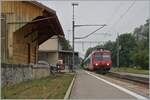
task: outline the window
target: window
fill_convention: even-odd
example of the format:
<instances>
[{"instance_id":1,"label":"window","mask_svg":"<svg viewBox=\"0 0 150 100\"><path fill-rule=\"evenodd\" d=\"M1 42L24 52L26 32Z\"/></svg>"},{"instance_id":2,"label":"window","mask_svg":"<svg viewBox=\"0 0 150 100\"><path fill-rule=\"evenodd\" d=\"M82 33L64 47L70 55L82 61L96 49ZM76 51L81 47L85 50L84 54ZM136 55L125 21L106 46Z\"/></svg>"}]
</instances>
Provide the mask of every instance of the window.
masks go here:
<instances>
[{"instance_id":1,"label":"window","mask_svg":"<svg viewBox=\"0 0 150 100\"><path fill-rule=\"evenodd\" d=\"M95 55L95 60L99 61L102 60L110 60L111 58L109 54L102 54L98 53L96 54Z\"/></svg>"},{"instance_id":2,"label":"window","mask_svg":"<svg viewBox=\"0 0 150 100\"><path fill-rule=\"evenodd\" d=\"M111 59L110 55L105 55L107 54L103 55L103 60L110 60Z\"/></svg>"},{"instance_id":3,"label":"window","mask_svg":"<svg viewBox=\"0 0 150 100\"><path fill-rule=\"evenodd\" d=\"M96 53L98 54L95 54L95 60L102 60L103 58L101 54L100 53Z\"/></svg>"}]
</instances>

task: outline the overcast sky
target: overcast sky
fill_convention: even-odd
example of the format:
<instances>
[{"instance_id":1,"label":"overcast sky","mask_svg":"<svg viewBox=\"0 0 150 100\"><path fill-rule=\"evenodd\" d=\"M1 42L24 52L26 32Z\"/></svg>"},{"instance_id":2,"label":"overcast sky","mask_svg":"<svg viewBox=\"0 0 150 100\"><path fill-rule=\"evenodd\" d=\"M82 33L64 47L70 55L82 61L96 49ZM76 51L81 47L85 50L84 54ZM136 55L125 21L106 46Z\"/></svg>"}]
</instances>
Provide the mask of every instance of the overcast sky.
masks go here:
<instances>
[{"instance_id":1,"label":"overcast sky","mask_svg":"<svg viewBox=\"0 0 150 100\"><path fill-rule=\"evenodd\" d=\"M79 5L75 7L75 24L108 24L104 28L96 32L96 33L85 39L79 40L74 40L77 41L106 41L110 40L113 41L115 40L117 36L117 32L120 34L128 32L133 32L134 28L139 26L145 23L146 19L150 18L149 17L149 12L150 6L149 8L150 2L147 0L136 0L135 2L132 0L119 0L113 1L109 0L105 1L101 0L99 1L95 0L95 1L90 0L84 1L71 1L67 0L63 1L55 1L51 0L53 1L38 1L41 3L45 5L50 8L54 9L56 12L63 29L65 34L66 39L68 39L72 42L72 32L67 30L72 30L72 3L75 2L79 4ZM75 37L79 37L84 36L97 29L99 27L77 27L79 28L75 28ZM80 52L80 56L84 56L84 54L86 51L88 47L92 47L98 44L91 43L93 44L91 44L87 43L83 44L76 43L75 46L75 50ZM107 33L111 35L99 35L102 34Z\"/></svg>"}]
</instances>

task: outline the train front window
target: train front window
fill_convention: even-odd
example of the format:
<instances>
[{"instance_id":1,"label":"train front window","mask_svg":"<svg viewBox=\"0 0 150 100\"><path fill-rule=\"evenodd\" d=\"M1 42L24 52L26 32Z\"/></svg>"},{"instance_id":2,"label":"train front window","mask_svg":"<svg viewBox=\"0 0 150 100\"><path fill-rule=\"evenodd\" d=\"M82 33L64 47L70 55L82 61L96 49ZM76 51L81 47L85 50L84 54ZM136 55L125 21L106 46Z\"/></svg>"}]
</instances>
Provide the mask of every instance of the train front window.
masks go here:
<instances>
[{"instance_id":1,"label":"train front window","mask_svg":"<svg viewBox=\"0 0 150 100\"><path fill-rule=\"evenodd\" d=\"M110 60L111 59L110 55L105 55L107 54L103 55L103 60Z\"/></svg>"},{"instance_id":2,"label":"train front window","mask_svg":"<svg viewBox=\"0 0 150 100\"><path fill-rule=\"evenodd\" d=\"M101 54L95 54L95 60L102 60L103 58Z\"/></svg>"}]
</instances>

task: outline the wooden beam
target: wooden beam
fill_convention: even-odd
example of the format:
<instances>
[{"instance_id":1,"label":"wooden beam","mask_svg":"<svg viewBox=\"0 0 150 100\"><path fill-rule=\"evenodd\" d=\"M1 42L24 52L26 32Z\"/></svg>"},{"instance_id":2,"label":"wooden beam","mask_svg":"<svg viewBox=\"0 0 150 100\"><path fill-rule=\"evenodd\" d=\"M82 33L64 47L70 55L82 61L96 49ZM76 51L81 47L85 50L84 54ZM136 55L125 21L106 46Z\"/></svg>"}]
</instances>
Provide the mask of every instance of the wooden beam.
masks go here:
<instances>
[{"instance_id":1,"label":"wooden beam","mask_svg":"<svg viewBox=\"0 0 150 100\"><path fill-rule=\"evenodd\" d=\"M32 26L31 32L28 33L23 37L26 38L30 35L35 31L35 28L34 30Z\"/></svg>"}]
</instances>

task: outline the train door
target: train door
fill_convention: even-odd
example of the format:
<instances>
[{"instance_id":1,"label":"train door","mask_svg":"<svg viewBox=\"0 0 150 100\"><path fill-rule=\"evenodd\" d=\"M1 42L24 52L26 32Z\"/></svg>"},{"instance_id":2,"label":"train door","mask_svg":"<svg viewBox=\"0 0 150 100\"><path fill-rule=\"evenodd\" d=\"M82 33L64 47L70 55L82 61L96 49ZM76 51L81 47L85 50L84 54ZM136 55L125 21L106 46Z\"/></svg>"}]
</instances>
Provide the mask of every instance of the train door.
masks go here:
<instances>
[{"instance_id":1,"label":"train door","mask_svg":"<svg viewBox=\"0 0 150 100\"><path fill-rule=\"evenodd\" d=\"M90 65L92 71L94 67L93 68L92 59L92 55L90 58Z\"/></svg>"},{"instance_id":2,"label":"train door","mask_svg":"<svg viewBox=\"0 0 150 100\"><path fill-rule=\"evenodd\" d=\"M91 55L90 59L89 57L90 61L89 65L90 69L89 67L90 70L94 70L93 61L92 62L93 58L93 55Z\"/></svg>"}]
</instances>

